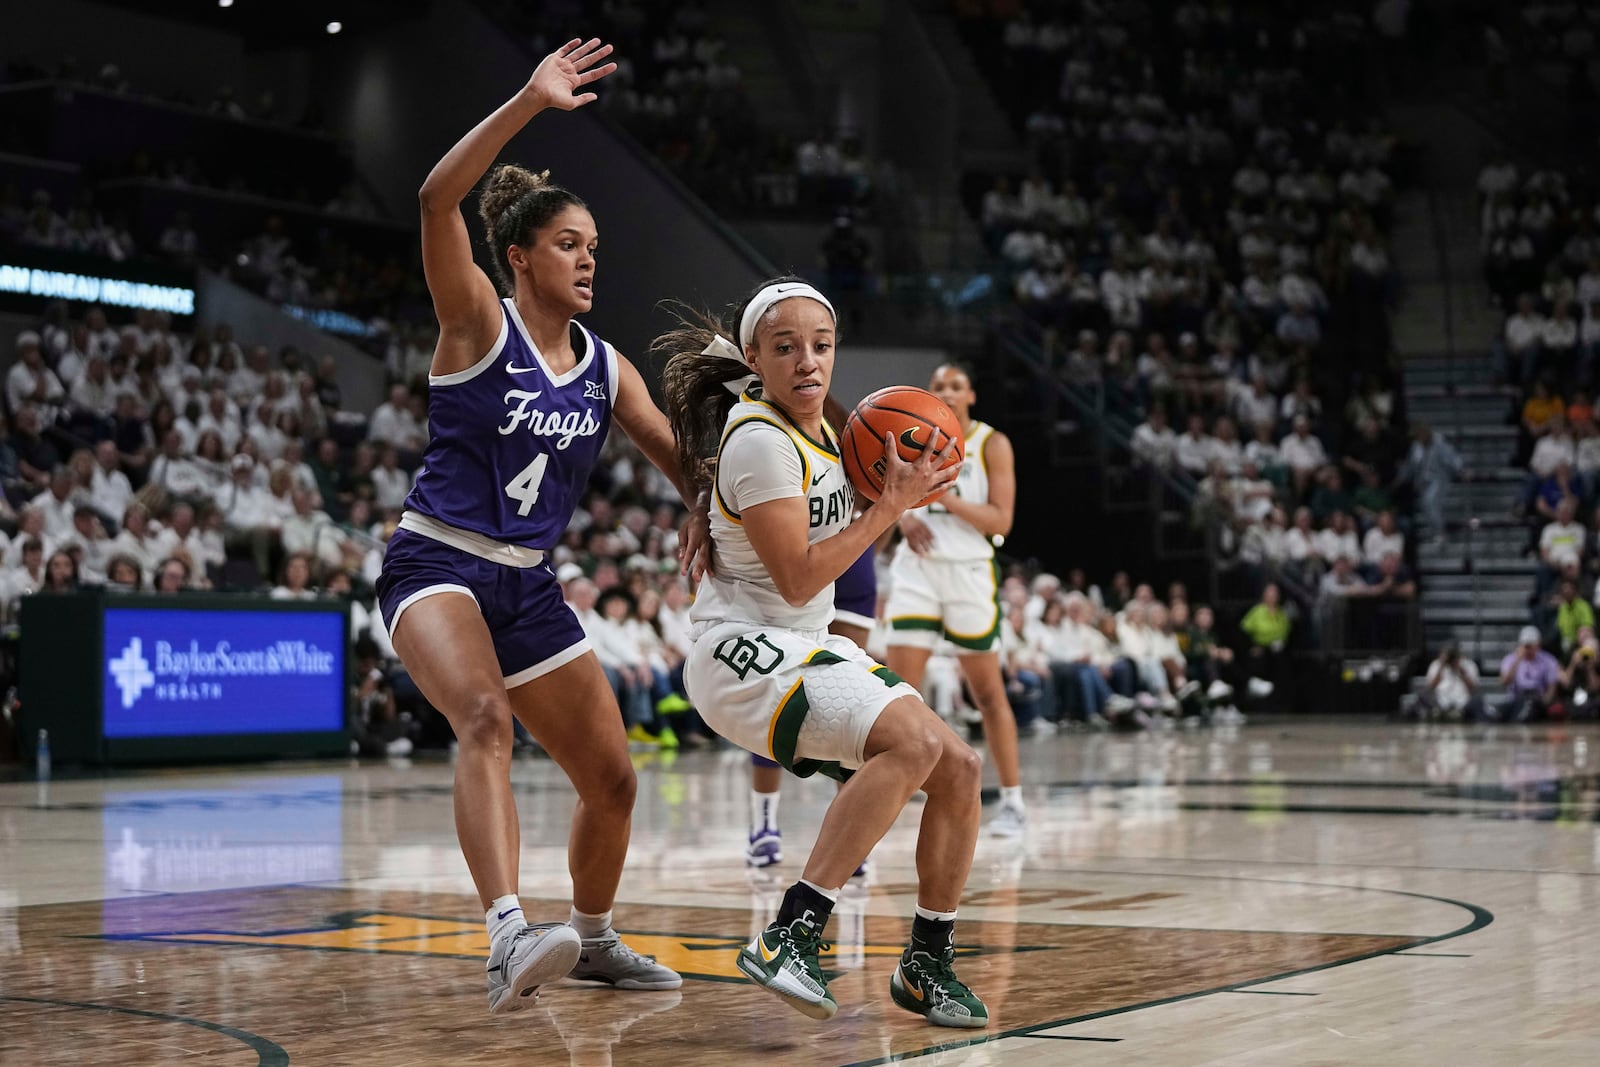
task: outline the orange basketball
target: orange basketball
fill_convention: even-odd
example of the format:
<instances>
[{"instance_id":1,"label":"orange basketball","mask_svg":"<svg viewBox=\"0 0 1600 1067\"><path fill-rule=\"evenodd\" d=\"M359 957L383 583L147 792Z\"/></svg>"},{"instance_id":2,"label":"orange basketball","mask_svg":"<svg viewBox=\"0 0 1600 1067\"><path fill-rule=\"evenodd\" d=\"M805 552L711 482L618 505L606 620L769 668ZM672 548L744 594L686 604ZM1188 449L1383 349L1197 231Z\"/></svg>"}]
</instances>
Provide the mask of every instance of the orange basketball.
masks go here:
<instances>
[{"instance_id":1,"label":"orange basketball","mask_svg":"<svg viewBox=\"0 0 1600 1067\"><path fill-rule=\"evenodd\" d=\"M955 440L955 446L946 456L944 468L959 466L963 459L962 431L956 417L949 407L927 390L910 386L892 386L872 393L858 404L847 420L840 438L841 457L846 474L859 494L875 502L881 494L887 473L884 442L886 435L893 434L902 460L910 462L920 456L931 435L937 436L936 448L948 438ZM945 494L941 491L919 502L918 507L932 503Z\"/></svg>"}]
</instances>

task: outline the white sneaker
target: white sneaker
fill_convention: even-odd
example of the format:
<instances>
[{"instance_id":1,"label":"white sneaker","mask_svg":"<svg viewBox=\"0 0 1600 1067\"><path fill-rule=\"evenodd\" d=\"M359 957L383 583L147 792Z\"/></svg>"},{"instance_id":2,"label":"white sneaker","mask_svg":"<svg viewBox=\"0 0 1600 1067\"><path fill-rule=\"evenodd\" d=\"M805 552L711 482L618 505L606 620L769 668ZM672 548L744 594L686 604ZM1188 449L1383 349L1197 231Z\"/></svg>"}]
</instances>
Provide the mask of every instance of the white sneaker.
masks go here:
<instances>
[{"instance_id":1,"label":"white sneaker","mask_svg":"<svg viewBox=\"0 0 1600 1067\"><path fill-rule=\"evenodd\" d=\"M498 940L492 947L486 970L490 1013L501 1014L519 1010L529 1004L540 986L565 976L579 960L583 941L572 928L564 923L528 924Z\"/></svg>"},{"instance_id":2,"label":"white sneaker","mask_svg":"<svg viewBox=\"0 0 1600 1067\"><path fill-rule=\"evenodd\" d=\"M1264 699L1272 694L1275 688L1272 682L1252 676L1247 683L1247 690L1250 696L1260 699Z\"/></svg>"},{"instance_id":3,"label":"white sneaker","mask_svg":"<svg viewBox=\"0 0 1600 1067\"><path fill-rule=\"evenodd\" d=\"M1106 700L1106 710L1113 714L1124 714L1137 706L1133 699L1119 694L1113 694Z\"/></svg>"},{"instance_id":4,"label":"white sneaker","mask_svg":"<svg viewBox=\"0 0 1600 1067\"><path fill-rule=\"evenodd\" d=\"M413 743L409 738L399 737L387 743L384 750L388 756L402 757L411 755L413 751Z\"/></svg>"},{"instance_id":5,"label":"white sneaker","mask_svg":"<svg viewBox=\"0 0 1600 1067\"><path fill-rule=\"evenodd\" d=\"M992 836L1007 838L1019 838L1025 833L1027 824L1027 814L1024 808L1010 804L1003 804L996 816L988 825L988 833Z\"/></svg>"},{"instance_id":6,"label":"white sneaker","mask_svg":"<svg viewBox=\"0 0 1600 1067\"><path fill-rule=\"evenodd\" d=\"M1233 688L1225 682L1219 679L1209 685L1206 694L1208 699L1217 702L1224 701L1233 695Z\"/></svg>"}]
</instances>

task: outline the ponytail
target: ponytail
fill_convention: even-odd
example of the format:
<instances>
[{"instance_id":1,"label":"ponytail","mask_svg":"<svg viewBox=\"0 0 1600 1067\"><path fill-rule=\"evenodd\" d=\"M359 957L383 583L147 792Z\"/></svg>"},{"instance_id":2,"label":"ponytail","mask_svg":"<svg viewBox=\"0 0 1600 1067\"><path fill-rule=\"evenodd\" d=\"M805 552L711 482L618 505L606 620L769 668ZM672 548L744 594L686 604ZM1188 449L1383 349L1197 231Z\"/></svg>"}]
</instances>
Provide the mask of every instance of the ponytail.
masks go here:
<instances>
[{"instance_id":1,"label":"ponytail","mask_svg":"<svg viewBox=\"0 0 1600 1067\"><path fill-rule=\"evenodd\" d=\"M727 415L739 398L725 386L750 372L724 356L704 351L719 337L727 338L734 330L708 311L698 311L680 303L675 310L678 326L658 336L649 347L653 355L666 360L661 377L665 411L674 435L680 469L690 478L697 492L713 482L716 452Z\"/></svg>"}]
</instances>

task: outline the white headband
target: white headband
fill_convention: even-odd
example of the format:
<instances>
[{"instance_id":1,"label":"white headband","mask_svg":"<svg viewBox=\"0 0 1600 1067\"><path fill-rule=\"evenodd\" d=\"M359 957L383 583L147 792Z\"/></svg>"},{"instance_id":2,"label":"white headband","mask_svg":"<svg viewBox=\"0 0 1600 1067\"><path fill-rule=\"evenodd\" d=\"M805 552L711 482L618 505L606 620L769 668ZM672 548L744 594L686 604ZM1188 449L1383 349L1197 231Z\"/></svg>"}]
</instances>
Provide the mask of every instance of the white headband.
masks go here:
<instances>
[{"instance_id":1,"label":"white headband","mask_svg":"<svg viewBox=\"0 0 1600 1067\"><path fill-rule=\"evenodd\" d=\"M747 347L752 343L755 326L773 305L793 297L805 297L816 301L828 309L832 317L837 321L837 316L833 306L821 292L805 282L780 282L763 288L747 304L739 323L739 339L741 347Z\"/></svg>"}]
</instances>

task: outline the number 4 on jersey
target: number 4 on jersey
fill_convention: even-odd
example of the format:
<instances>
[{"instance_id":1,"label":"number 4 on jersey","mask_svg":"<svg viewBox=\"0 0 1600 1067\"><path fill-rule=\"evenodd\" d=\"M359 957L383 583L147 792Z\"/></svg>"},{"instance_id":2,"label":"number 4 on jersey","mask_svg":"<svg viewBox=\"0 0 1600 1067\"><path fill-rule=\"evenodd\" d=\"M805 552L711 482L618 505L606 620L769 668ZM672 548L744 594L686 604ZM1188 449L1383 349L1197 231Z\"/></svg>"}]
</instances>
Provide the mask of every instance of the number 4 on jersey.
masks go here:
<instances>
[{"instance_id":1,"label":"number 4 on jersey","mask_svg":"<svg viewBox=\"0 0 1600 1067\"><path fill-rule=\"evenodd\" d=\"M518 502L517 515L526 517L538 499L540 485L545 474L549 458L549 453L541 453L527 466L516 475L504 488L506 495L511 499Z\"/></svg>"}]
</instances>

